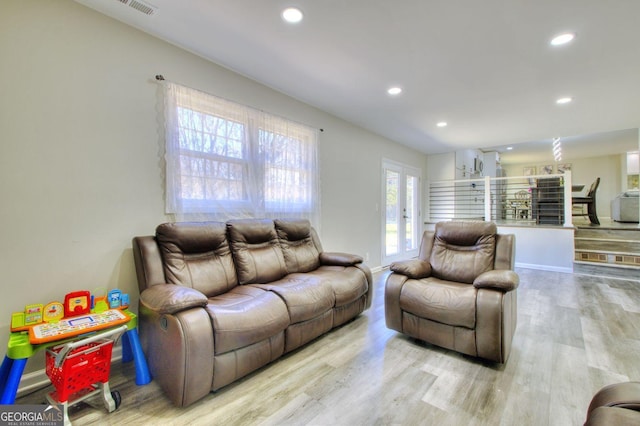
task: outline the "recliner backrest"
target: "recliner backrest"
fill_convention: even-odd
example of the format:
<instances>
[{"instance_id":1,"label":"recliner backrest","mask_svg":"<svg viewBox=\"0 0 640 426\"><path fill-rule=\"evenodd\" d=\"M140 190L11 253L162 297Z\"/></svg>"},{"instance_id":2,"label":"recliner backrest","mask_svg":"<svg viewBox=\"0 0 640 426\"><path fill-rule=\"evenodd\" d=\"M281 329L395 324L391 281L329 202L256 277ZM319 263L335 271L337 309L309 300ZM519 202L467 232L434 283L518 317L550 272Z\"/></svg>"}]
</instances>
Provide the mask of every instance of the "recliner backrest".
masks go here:
<instances>
[{"instance_id":1,"label":"recliner backrest","mask_svg":"<svg viewBox=\"0 0 640 426\"><path fill-rule=\"evenodd\" d=\"M287 270L290 273L303 273L315 270L320 266L320 253L322 250L319 240L315 231L308 220L298 220L294 219L284 220L276 219L274 222L284 257Z\"/></svg>"},{"instance_id":2,"label":"recliner backrest","mask_svg":"<svg viewBox=\"0 0 640 426\"><path fill-rule=\"evenodd\" d=\"M156 240L161 253L166 282L193 288L211 297L227 292L238 284L232 256L226 234L226 224L217 222L202 222L200 223L167 223L159 225L156 230Z\"/></svg>"},{"instance_id":3,"label":"recliner backrest","mask_svg":"<svg viewBox=\"0 0 640 426\"><path fill-rule=\"evenodd\" d=\"M288 274L285 261L273 220L265 219L245 219L243 220L232 220L227 223L228 238L235 263L239 284L266 283L278 280Z\"/></svg>"},{"instance_id":4,"label":"recliner backrest","mask_svg":"<svg viewBox=\"0 0 640 426\"><path fill-rule=\"evenodd\" d=\"M441 279L471 284L477 276L484 272L494 269L494 261L495 255L497 226L491 222L467 221L438 222L435 227L435 234L429 260L431 264L433 276Z\"/></svg>"}]
</instances>

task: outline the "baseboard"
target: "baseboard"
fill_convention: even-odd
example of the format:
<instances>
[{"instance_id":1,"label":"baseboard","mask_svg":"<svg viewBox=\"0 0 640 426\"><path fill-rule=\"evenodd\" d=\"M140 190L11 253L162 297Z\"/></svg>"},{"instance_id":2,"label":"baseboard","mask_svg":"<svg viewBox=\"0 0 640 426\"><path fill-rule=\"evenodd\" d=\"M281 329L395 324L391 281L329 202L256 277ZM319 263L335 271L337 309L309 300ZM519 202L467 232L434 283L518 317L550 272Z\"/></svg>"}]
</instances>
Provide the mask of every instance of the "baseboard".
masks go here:
<instances>
[{"instance_id":1,"label":"baseboard","mask_svg":"<svg viewBox=\"0 0 640 426\"><path fill-rule=\"evenodd\" d=\"M17 399L24 395L31 393L49 385L51 383L46 373L46 371L43 367L43 369L31 372L23 375L20 382L17 394ZM122 348L120 344L112 349L112 364L122 361Z\"/></svg>"},{"instance_id":2,"label":"baseboard","mask_svg":"<svg viewBox=\"0 0 640 426\"><path fill-rule=\"evenodd\" d=\"M516 262L515 265L517 267L527 269L541 270L554 272L569 273L573 273L573 267L559 267L547 265L533 264L522 263Z\"/></svg>"}]
</instances>

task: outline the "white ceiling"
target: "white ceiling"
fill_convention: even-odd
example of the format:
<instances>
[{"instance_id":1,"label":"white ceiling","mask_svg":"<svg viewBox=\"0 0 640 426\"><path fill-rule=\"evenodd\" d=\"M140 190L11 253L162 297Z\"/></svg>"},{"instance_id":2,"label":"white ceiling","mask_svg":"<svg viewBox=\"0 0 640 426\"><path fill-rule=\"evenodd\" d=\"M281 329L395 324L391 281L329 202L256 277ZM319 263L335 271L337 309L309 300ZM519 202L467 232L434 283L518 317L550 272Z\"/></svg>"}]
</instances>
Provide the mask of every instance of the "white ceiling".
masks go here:
<instances>
[{"instance_id":1,"label":"white ceiling","mask_svg":"<svg viewBox=\"0 0 640 426\"><path fill-rule=\"evenodd\" d=\"M75 0L80 3L190 51L270 87L390 139L430 154L469 148L500 149L504 162L518 162L511 156L524 156L522 162L533 161L536 149L549 160L552 137L560 136L565 147L572 141L577 159L600 147L607 153L637 150L640 121L640 0L631 0L297 0L137 0L156 9L150 17L125 4L132 0ZM280 17L281 10L290 5L300 7L306 17L301 24L286 24ZM566 31L576 32L577 38L569 45L554 48L548 43L553 36ZM403 93L393 98L385 92L392 85L403 87ZM557 106L555 99L571 95L573 103ZM438 121L448 121L448 127L437 128ZM515 147L513 151L504 151L507 145Z\"/></svg>"}]
</instances>

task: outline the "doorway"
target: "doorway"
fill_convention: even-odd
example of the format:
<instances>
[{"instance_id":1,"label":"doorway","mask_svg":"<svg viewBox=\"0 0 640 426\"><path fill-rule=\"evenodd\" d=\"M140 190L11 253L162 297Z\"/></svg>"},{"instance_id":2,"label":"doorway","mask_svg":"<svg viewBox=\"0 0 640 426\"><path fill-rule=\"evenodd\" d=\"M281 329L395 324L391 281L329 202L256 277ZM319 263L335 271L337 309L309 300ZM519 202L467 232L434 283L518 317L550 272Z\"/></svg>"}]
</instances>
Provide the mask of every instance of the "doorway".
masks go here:
<instances>
[{"instance_id":1,"label":"doorway","mask_svg":"<svg viewBox=\"0 0 640 426\"><path fill-rule=\"evenodd\" d=\"M382 238L383 244L382 265L388 265L395 261L416 257L418 253L422 228L421 223L421 188L421 170L416 168L388 160L383 160L383 221Z\"/></svg>"}]
</instances>

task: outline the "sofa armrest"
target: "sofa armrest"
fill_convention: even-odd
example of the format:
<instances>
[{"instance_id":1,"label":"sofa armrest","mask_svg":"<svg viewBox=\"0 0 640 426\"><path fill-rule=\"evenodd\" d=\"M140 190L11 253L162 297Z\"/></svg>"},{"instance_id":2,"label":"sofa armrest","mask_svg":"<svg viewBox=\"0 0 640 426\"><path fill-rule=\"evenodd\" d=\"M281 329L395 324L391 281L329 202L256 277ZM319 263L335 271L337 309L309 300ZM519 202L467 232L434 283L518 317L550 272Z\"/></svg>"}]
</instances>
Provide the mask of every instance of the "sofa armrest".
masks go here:
<instances>
[{"instance_id":1,"label":"sofa armrest","mask_svg":"<svg viewBox=\"0 0 640 426\"><path fill-rule=\"evenodd\" d=\"M190 308L207 306L208 300L206 296L200 292L191 288L170 284L157 284L143 291L140 296L140 302L153 311L160 314L173 314Z\"/></svg>"},{"instance_id":2,"label":"sofa armrest","mask_svg":"<svg viewBox=\"0 0 640 426\"><path fill-rule=\"evenodd\" d=\"M426 261L418 259L409 260L394 262L390 265L390 270L393 272L404 275L410 278L415 279L428 278L431 274L431 264Z\"/></svg>"},{"instance_id":3,"label":"sofa armrest","mask_svg":"<svg viewBox=\"0 0 640 426\"><path fill-rule=\"evenodd\" d=\"M489 288L501 291L506 292L516 289L519 284L519 277L513 270L492 270L480 274L473 282L474 287L479 288Z\"/></svg>"},{"instance_id":4,"label":"sofa armrest","mask_svg":"<svg viewBox=\"0 0 640 426\"><path fill-rule=\"evenodd\" d=\"M320 262L322 265L343 266L352 266L363 262L363 258L360 256L352 254L336 252L321 252L320 255Z\"/></svg>"}]
</instances>

